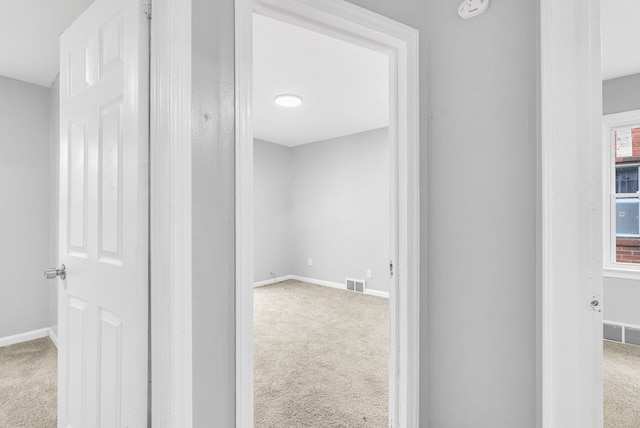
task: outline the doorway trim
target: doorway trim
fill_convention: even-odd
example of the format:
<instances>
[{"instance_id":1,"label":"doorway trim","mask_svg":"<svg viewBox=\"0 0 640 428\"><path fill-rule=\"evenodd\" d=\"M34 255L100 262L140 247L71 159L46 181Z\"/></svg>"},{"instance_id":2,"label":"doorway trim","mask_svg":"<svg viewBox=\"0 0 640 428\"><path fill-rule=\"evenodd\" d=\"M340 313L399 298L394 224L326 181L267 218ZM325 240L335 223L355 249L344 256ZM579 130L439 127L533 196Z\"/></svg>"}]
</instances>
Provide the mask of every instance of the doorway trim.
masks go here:
<instances>
[{"instance_id":1,"label":"doorway trim","mask_svg":"<svg viewBox=\"0 0 640 428\"><path fill-rule=\"evenodd\" d=\"M602 96L600 16L600 0L562 2L542 0L540 6L540 105L539 204L539 286L537 295L538 329L538 426L545 428L578 427L601 428L603 411L602 386L602 312L590 308L591 299L602 299L602 214L602 150L601 146Z\"/></svg>"},{"instance_id":2,"label":"doorway trim","mask_svg":"<svg viewBox=\"0 0 640 428\"><path fill-rule=\"evenodd\" d=\"M191 144L184 144L192 139L191 122L191 51L191 1L154 0L151 23L150 112L150 318L151 357L150 415L153 426L192 428L192 305L191 256L192 252L191 209L192 203L191 190L192 170Z\"/></svg>"},{"instance_id":3,"label":"doorway trim","mask_svg":"<svg viewBox=\"0 0 640 428\"><path fill-rule=\"evenodd\" d=\"M387 53L390 58L390 141L392 145L392 185L396 189L392 205L397 227L396 242L392 243L392 260L395 266L390 288L390 323L391 333L390 362L390 400L389 405L390 427L419 427L420 270L419 106L418 31L392 20L344 1L316 0L235 0L236 140L236 428L253 428L253 142L252 119L252 13L258 13Z\"/></svg>"}]
</instances>

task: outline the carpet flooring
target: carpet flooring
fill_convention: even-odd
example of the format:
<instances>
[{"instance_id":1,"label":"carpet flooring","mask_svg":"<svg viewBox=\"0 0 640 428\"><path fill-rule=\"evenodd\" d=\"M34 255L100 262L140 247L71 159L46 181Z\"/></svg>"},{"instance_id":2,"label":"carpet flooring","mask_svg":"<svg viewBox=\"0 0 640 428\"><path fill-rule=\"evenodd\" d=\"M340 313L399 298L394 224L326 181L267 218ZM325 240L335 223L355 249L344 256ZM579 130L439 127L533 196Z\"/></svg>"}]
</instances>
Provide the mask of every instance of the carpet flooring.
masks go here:
<instances>
[{"instance_id":1,"label":"carpet flooring","mask_svg":"<svg viewBox=\"0 0 640 428\"><path fill-rule=\"evenodd\" d=\"M254 342L255 428L342 427L386 427L388 411L388 303L386 299L292 281L255 289L255 337ZM0 428L55 428L57 423L57 350L47 337L0 348ZM604 428L640 428L640 347L604 341Z\"/></svg>"},{"instance_id":2,"label":"carpet flooring","mask_svg":"<svg viewBox=\"0 0 640 428\"><path fill-rule=\"evenodd\" d=\"M383 428L388 426L388 390L389 330L388 299L314 285L291 280L254 289L254 368L255 428L346 427L366 427Z\"/></svg>"},{"instance_id":3,"label":"carpet flooring","mask_svg":"<svg viewBox=\"0 0 640 428\"><path fill-rule=\"evenodd\" d=\"M640 346L629 345L608 341L604 341L604 428L640 428Z\"/></svg>"},{"instance_id":4,"label":"carpet flooring","mask_svg":"<svg viewBox=\"0 0 640 428\"><path fill-rule=\"evenodd\" d=\"M0 428L55 428L57 424L57 350L48 337L43 338L0 348Z\"/></svg>"}]
</instances>

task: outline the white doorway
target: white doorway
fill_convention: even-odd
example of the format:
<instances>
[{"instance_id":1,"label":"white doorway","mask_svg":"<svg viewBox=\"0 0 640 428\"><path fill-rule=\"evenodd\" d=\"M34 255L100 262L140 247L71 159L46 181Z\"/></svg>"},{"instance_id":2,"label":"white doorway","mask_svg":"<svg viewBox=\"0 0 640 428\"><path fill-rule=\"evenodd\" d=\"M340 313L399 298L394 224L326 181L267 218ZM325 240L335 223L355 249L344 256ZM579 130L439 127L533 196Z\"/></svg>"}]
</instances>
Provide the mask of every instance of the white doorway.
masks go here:
<instances>
[{"instance_id":1,"label":"white doorway","mask_svg":"<svg viewBox=\"0 0 640 428\"><path fill-rule=\"evenodd\" d=\"M253 18L254 214L254 425L311 426L315 424L387 426L389 418L389 303L391 243L395 241L390 223L389 76L389 59L386 54L256 13ZM280 97L300 103L293 106L280 106Z\"/></svg>"},{"instance_id":2,"label":"white doorway","mask_svg":"<svg viewBox=\"0 0 640 428\"><path fill-rule=\"evenodd\" d=\"M389 414L390 426L418 426L418 386L419 312L418 303L419 281L418 172L417 31L347 3L291 1L270 2L238 0L236 4L236 190L237 306L236 353L237 357L236 400L236 423L238 427L253 427L253 220L252 216L253 186L252 83L252 16L254 12L348 41L387 54L390 60L390 112L391 178L392 222L396 227L391 260L394 272L390 288L390 320L391 324Z\"/></svg>"}]
</instances>

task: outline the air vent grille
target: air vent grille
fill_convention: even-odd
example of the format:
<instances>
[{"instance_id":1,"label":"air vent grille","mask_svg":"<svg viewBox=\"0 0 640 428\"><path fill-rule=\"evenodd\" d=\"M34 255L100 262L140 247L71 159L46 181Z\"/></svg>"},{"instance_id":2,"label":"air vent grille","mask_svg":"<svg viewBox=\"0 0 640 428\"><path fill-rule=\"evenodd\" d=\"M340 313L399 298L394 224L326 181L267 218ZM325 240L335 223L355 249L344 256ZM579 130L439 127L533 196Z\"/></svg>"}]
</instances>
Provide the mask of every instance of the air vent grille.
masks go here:
<instances>
[{"instance_id":1,"label":"air vent grille","mask_svg":"<svg viewBox=\"0 0 640 428\"><path fill-rule=\"evenodd\" d=\"M359 279L345 278L345 282L347 290L359 292L364 292L365 288L365 281Z\"/></svg>"}]
</instances>

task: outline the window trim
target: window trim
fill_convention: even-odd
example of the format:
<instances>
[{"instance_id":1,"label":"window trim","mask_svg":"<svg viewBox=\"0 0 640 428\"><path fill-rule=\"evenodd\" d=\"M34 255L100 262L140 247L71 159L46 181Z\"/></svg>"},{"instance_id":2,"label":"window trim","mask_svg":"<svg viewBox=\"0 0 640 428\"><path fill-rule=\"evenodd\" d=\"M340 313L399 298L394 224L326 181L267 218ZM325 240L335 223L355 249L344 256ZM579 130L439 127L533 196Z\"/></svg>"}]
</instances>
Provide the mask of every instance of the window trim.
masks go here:
<instances>
[{"instance_id":1,"label":"window trim","mask_svg":"<svg viewBox=\"0 0 640 428\"><path fill-rule=\"evenodd\" d=\"M603 145L603 186L602 190L603 200L603 272L605 277L610 277L640 280L640 264L616 262L616 225L614 221L616 213L616 207L615 178L616 167L615 162L615 150L611 150L611 142L612 132L618 128L627 127L636 125L640 128L640 110L634 110L625 112L603 115L602 137Z\"/></svg>"}]
</instances>

